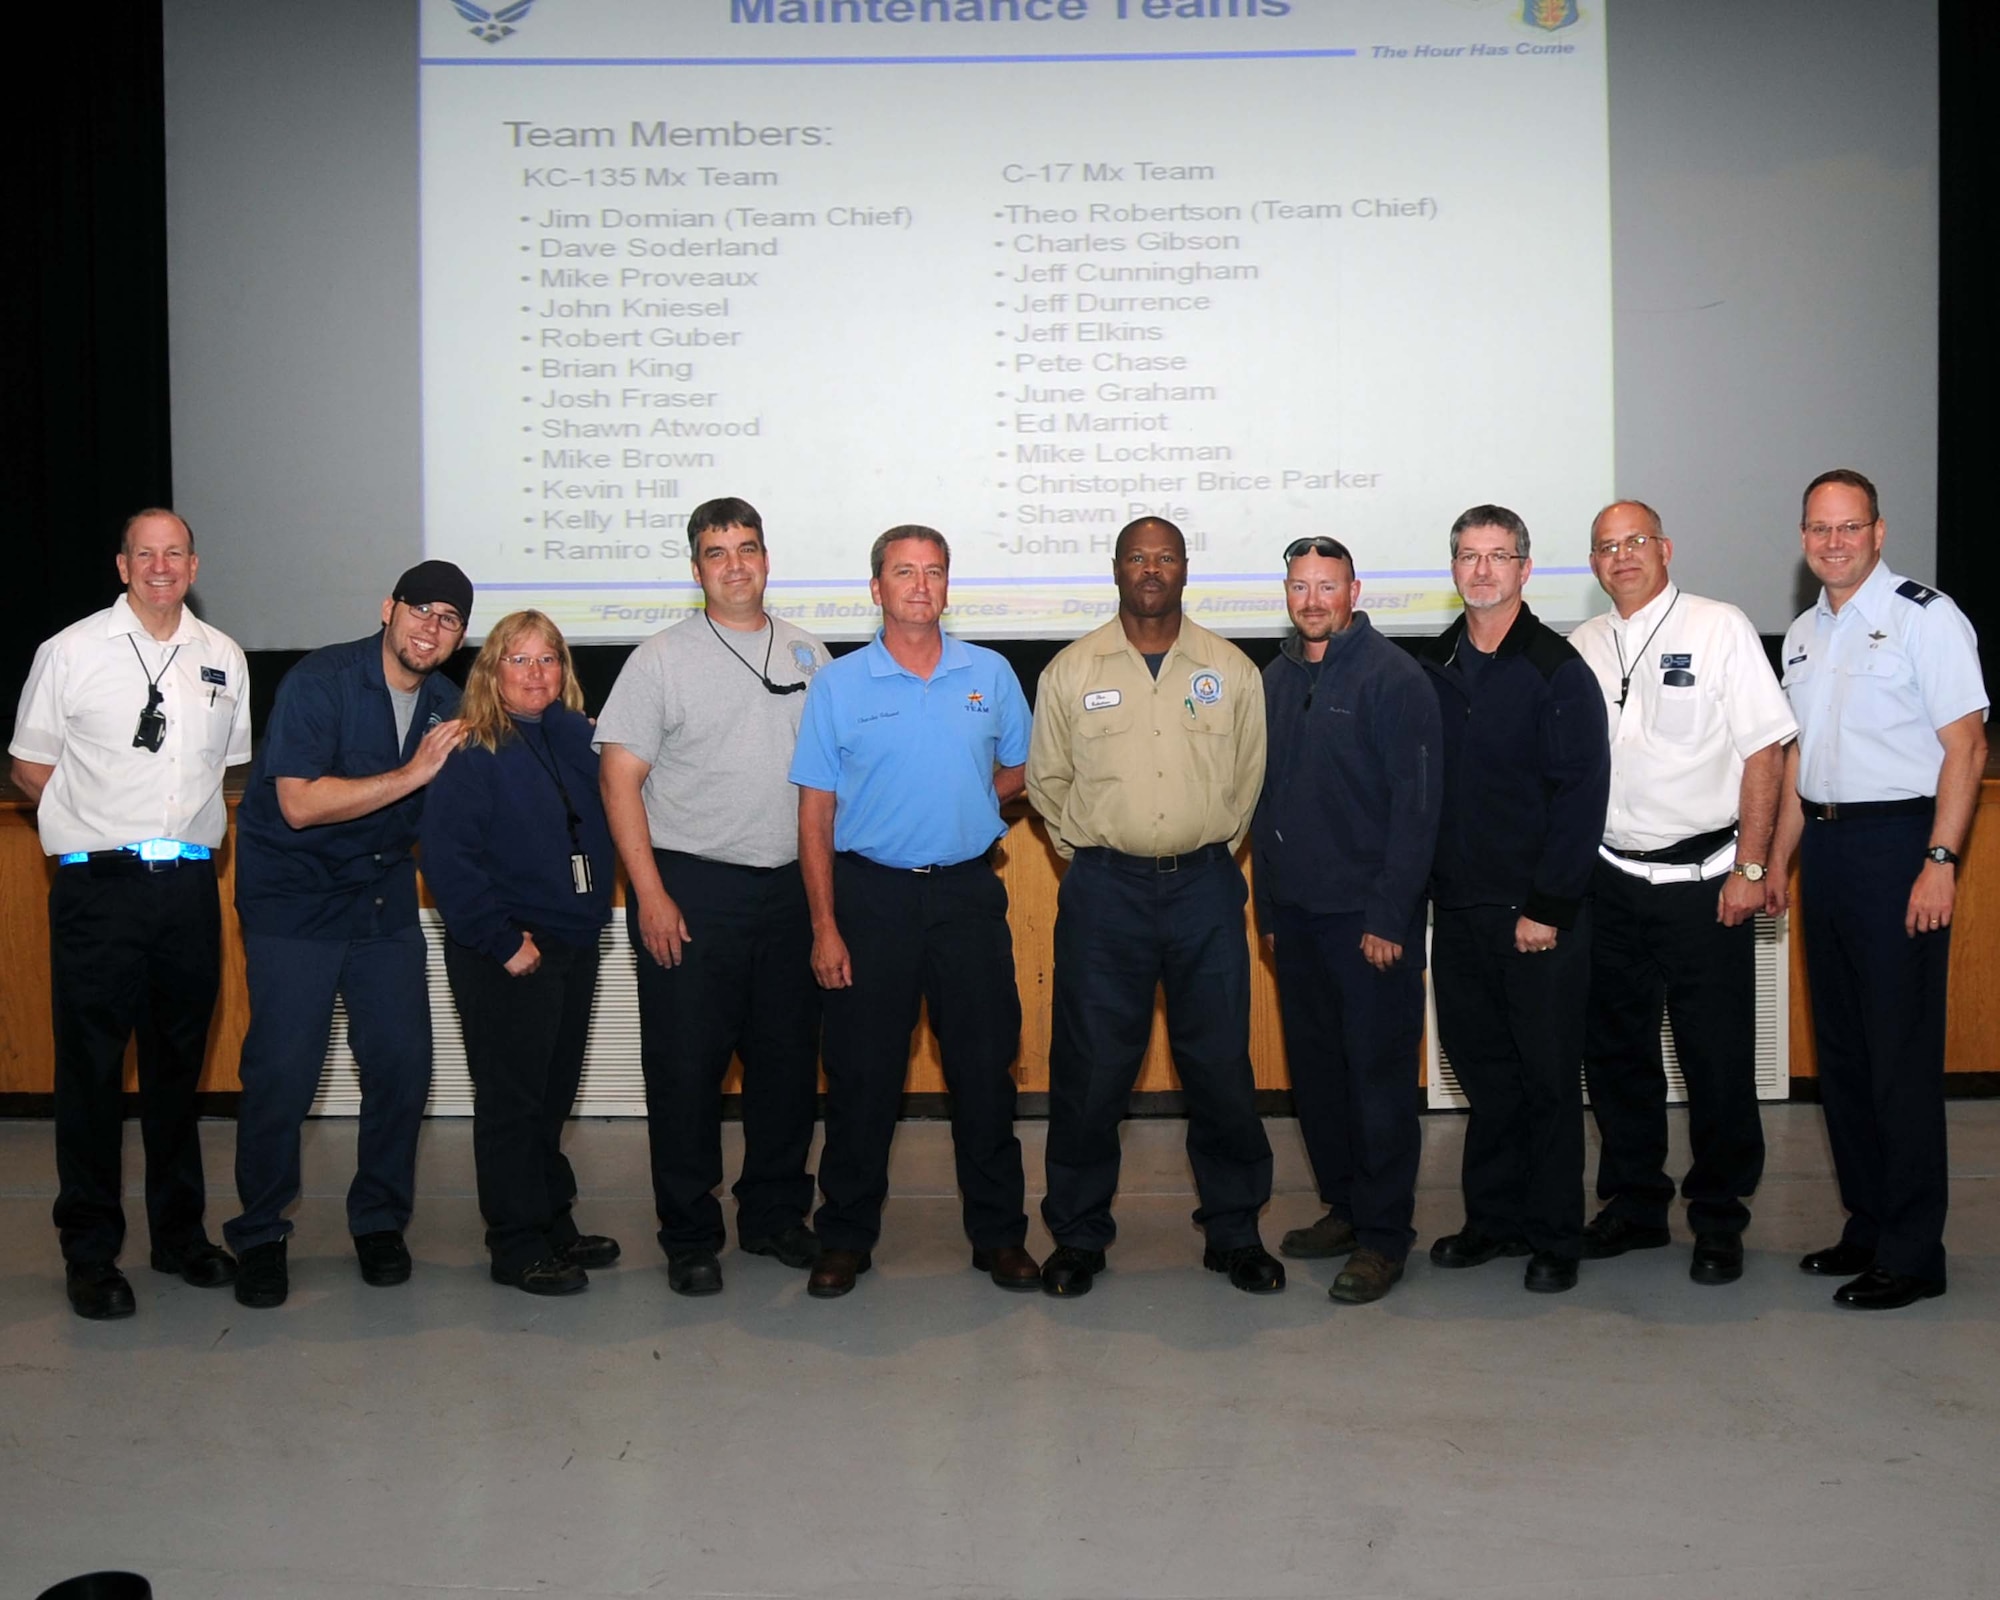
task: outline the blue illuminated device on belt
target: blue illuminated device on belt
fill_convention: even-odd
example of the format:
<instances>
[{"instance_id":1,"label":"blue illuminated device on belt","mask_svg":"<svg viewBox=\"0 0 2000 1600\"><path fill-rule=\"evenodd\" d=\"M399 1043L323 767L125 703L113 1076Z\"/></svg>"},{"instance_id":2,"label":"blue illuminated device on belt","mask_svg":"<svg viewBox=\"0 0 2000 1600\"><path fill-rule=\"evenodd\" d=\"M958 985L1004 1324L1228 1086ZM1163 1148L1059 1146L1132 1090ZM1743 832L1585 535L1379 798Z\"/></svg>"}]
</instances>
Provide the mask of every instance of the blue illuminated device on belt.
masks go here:
<instances>
[{"instance_id":1,"label":"blue illuminated device on belt","mask_svg":"<svg viewBox=\"0 0 2000 1600\"><path fill-rule=\"evenodd\" d=\"M147 862L160 862L180 860L207 860L212 857L209 846L166 838L153 838L98 854L130 853ZM93 852L77 851L59 856L59 865L64 866L87 863Z\"/></svg>"}]
</instances>

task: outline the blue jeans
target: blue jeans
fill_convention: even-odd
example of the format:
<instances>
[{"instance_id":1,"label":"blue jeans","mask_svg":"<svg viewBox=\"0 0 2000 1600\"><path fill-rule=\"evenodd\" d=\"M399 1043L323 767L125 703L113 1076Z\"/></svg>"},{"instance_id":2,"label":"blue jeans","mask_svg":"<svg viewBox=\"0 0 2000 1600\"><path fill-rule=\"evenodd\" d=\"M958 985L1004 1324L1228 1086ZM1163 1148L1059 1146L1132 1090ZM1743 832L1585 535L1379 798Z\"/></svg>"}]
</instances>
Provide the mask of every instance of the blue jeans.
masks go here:
<instances>
[{"instance_id":1,"label":"blue jeans","mask_svg":"<svg viewBox=\"0 0 2000 1600\"><path fill-rule=\"evenodd\" d=\"M244 1212L224 1226L225 1239L236 1253L287 1237L293 1225L283 1214L300 1193L300 1133L322 1073L336 993L345 1001L362 1092L356 1171L346 1203L351 1234L406 1228L413 1206L416 1145L432 1071L431 1021L425 979L425 942L413 926L392 936L351 941L244 935L252 1018L241 1056L235 1183Z\"/></svg>"}]
</instances>

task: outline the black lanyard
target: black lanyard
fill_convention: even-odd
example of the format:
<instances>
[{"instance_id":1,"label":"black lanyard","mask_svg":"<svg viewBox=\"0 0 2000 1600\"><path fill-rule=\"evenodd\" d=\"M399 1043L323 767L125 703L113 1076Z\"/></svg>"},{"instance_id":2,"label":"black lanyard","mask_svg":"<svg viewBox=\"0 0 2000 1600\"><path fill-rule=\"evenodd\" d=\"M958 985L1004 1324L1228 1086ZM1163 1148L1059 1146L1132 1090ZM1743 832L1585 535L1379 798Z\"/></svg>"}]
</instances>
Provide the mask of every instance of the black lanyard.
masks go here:
<instances>
[{"instance_id":1,"label":"black lanyard","mask_svg":"<svg viewBox=\"0 0 2000 1600\"><path fill-rule=\"evenodd\" d=\"M581 820L562 780L545 727L542 731L543 742L548 752L546 756L536 749L528 734L528 728L535 725L517 721L516 725L525 746L536 761L550 777L555 786L566 812L566 822L573 853L584 854L580 838Z\"/></svg>"},{"instance_id":2,"label":"black lanyard","mask_svg":"<svg viewBox=\"0 0 2000 1600\"><path fill-rule=\"evenodd\" d=\"M1678 603L1681 594L1677 590L1674 597L1639 649L1635 654L1630 668L1626 667L1622 644L1614 631L1614 646L1617 650L1621 672L1620 694L1617 703L1617 708L1621 713L1626 704L1632 677L1644 660L1650 646Z\"/></svg>"}]
</instances>

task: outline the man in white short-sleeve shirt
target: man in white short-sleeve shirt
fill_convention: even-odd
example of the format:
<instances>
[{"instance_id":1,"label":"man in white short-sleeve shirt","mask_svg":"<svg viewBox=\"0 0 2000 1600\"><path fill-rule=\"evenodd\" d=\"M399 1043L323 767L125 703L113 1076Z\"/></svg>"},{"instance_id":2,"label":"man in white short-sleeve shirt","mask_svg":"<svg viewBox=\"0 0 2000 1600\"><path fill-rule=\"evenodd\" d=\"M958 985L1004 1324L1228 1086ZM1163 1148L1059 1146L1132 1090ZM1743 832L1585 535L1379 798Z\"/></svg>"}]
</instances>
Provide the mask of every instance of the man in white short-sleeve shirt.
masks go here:
<instances>
[{"instance_id":1,"label":"man in white short-sleeve shirt","mask_svg":"<svg viewBox=\"0 0 2000 1600\"><path fill-rule=\"evenodd\" d=\"M1660 1027L1664 1007L1687 1088L1692 1163L1681 1185L1695 1242L1689 1277L1698 1284L1721 1285L1741 1277L1748 1197L1762 1176L1764 1146L1755 1082L1754 917L1762 910L1785 746L1797 728L1753 625L1739 608L1684 592L1668 576L1673 547L1651 506L1622 500L1601 510L1590 531L1590 566L1615 609L1577 627L1570 643L1593 669L1604 692L1611 753L1610 801L1593 884L1596 923L1585 1039L1585 1075L1602 1142L1596 1190L1603 1209L1584 1229L1583 1254L1596 1260L1667 1244L1675 1184L1665 1171L1668 1138Z\"/></svg>"},{"instance_id":2,"label":"man in white short-sleeve shirt","mask_svg":"<svg viewBox=\"0 0 2000 1600\"><path fill-rule=\"evenodd\" d=\"M72 1309L93 1321L126 1316L136 1308L130 1286L116 1265L124 1237L121 1166L124 1051L136 1030L151 1265L203 1288L232 1283L236 1264L204 1232L205 1191L194 1102L220 975L220 911L212 856L227 829L222 772L251 758L248 674L242 650L187 609L186 596L199 568L191 529L172 511L149 509L129 519L116 560L125 595L41 644L22 692L10 749L13 781L35 802L42 848L59 861L49 896L58 1196L55 1207Z\"/></svg>"},{"instance_id":3,"label":"man in white short-sleeve shirt","mask_svg":"<svg viewBox=\"0 0 2000 1600\"><path fill-rule=\"evenodd\" d=\"M687 539L706 608L640 645L627 660L597 722L605 812L631 887L625 910L638 967L641 1043L655 1199L671 1289L688 1296L715 1293L723 1286L717 1253L727 1237L715 1191L722 1181L721 1088L732 1054L742 1058L743 1170L735 1187L739 1247L801 1269L815 1263L819 1245L804 1221L814 1184L805 1167L816 1111L819 999L810 968L811 930L799 864L796 793L787 778L810 678L829 658L819 640L763 608L769 565L760 514L744 500L706 501L689 515Z\"/></svg>"}]
</instances>

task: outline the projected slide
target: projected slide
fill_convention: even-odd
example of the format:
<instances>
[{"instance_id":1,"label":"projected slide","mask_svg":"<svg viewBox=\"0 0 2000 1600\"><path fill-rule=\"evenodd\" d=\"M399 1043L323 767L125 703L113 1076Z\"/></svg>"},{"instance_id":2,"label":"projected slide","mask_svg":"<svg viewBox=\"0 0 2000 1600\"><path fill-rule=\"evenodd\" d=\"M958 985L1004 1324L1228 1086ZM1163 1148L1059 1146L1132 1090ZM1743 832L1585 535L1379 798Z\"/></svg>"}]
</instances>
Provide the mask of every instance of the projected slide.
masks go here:
<instances>
[{"instance_id":1,"label":"projected slide","mask_svg":"<svg viewBox=\"0 0 2000 1600\"><path fill-rule=\"evenodd\" d=\"M1166 514L1189 533L1191 614L1239 636L1282 629L1279 551L1299 535L1331 533L1354 547L1378 625L1429 631L1452 615L1445 533L1464 506L1493 499L1518 509L1538 537L1530 602L1557 623L1598 609L1582 558L1589 516L1613 491L1604 5L1548 0L543 0L494 6L424 0L421 82L425 549L458 561L499 605L540 604L576 638L641 638L697 604L683 534L687 511L712 495L742 494L765 512L773 555L772 608L831 638L870 631L866 549L892 523L930 523L953 541L951 629L970 637L1074 636L1112 614L1111 540L1134 515Z\"/></svg>"}]
</instances>

